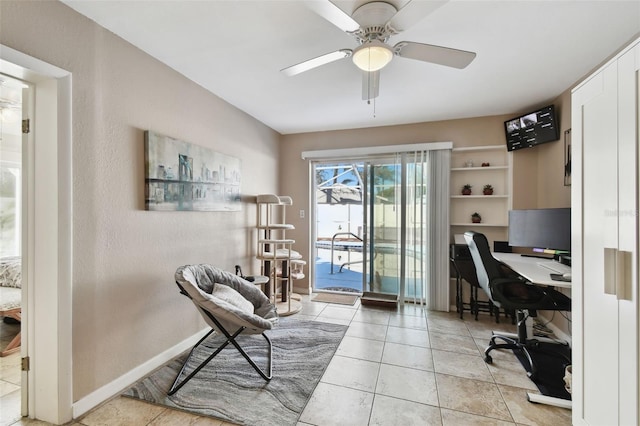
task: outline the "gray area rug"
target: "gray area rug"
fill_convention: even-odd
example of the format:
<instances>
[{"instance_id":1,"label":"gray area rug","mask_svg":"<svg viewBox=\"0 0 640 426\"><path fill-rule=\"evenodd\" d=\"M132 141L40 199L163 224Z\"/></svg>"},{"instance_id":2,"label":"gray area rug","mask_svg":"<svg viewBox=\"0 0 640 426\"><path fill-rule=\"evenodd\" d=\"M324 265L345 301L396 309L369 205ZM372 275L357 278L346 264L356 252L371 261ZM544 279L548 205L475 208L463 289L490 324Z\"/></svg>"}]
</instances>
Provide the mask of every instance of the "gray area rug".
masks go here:
<instances>
[{"instance_id":1,"label":"gray area rug","mask_svg":"<svg viewBox=\"0 0 640 426\"><path fill-rule=\"evenodd\" d=\"M273 343L273 377L269 383L263 380L232 345L228 346L176 393L169 397L167 393L187 355L188 351L157 370L125 391L123 395L161 405L244 425L295 425L306 404L345 334L347 326L318 322L298 320L294 318L281 318L277 326L266 333ZM237 338L240 344L262 369L266 365L266 342L261 335L250 335ZM224 340L219 337L212 337L196 350L182 377L186 376Z\"/></svg>"}]
</instances>

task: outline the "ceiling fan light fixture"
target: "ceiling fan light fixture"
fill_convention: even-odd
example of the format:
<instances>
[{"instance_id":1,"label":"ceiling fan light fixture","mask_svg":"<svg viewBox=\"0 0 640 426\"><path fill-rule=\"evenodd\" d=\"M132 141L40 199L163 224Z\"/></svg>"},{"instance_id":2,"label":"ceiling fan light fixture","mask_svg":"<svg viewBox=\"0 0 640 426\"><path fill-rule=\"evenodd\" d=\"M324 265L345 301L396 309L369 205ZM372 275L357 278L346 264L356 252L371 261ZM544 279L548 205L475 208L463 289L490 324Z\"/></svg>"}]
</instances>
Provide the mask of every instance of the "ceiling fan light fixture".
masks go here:
<instances>
[{"instance_id":1,"label":"ceiling fan light fixture","mask_svg":"<svg viewBox=\"0 0 640 426\"><path fill-rule=\"evenodd\" d=\"M355 65L362 70L370 72L379 70L386 66L393 58L393 52L389 46L377 40L373 40L365 42L354 50L352 58Z\"/></svg>"}]
</instances>

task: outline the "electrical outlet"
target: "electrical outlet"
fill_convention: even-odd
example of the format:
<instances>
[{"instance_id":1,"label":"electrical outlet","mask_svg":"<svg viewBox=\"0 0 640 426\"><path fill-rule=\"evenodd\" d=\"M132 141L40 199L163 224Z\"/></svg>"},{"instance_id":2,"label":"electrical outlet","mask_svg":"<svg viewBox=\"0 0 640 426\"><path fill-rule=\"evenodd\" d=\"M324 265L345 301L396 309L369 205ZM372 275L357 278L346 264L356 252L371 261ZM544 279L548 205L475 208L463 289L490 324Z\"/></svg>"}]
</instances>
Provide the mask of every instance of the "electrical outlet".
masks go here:
<instances>
[{"instance_id":1,"label":"electrical outlet","mask_svg":"<svg viewBox=\"0 0 640 426\"><path fill-rule=\"evenodd\" d=\"M305 210L300 210L299 213L299 217L302 219L306 218L305 217Z\"/></svg>"}]
</instances>

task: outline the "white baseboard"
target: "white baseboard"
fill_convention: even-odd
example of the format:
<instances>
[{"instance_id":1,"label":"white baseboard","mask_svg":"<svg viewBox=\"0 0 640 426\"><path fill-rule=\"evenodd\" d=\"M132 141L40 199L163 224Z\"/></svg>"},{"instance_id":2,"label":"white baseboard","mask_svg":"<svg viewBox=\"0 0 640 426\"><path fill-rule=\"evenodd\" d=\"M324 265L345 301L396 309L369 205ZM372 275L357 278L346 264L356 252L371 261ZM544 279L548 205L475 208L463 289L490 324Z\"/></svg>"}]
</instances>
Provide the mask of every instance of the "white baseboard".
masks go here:
<instances>
[{"instance_id":1,"label":"white baseboard","mask_svg":"<svg viewBox=\"0 0 640 426\"><path fill-rule=\"evenodd\" d=\"M73 403L72 410L73 419L77 419L102 403L117 395L132 385L136 382L156 369L195 345L210 329L204 329L199 332L143 363L109 383L96 390L83 398Z\"/></svg>"},{"instance_id":2,"label":"white baseboard","mask_svg":"<svg viewBox=\"0 0 640 426\"><path fill-rule=\"evenodd\" d=\"M305 295L309 295L312 293L309 287L310 286L297 286L294 284L293 288L293 292L298 294Z\"/></svg>"}]
</instances>

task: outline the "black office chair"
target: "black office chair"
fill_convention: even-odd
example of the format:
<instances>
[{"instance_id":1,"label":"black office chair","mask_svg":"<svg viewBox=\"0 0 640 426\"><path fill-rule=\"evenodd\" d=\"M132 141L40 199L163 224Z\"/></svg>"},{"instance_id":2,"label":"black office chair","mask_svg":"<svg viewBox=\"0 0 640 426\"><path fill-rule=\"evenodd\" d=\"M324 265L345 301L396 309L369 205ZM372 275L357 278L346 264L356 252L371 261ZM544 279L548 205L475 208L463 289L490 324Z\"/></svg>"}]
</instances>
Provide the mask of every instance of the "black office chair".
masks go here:
<instances>
[{"instance_id":1,"label":"black office chair","mask_svg":"<svg viewBox=\"0 0 640 426\"><path fill-rule=\"evenodd\" d=\"M495 306L516 311L517 325L517 335L499 334L493 332L489 345L485 351L485 362L491 364L493 359L490 355L491 350L506 348L520 351L526 358L530 367L527 372L529 377L535 378L536 369L528 349L538 348L538 339L527 339L526 320L528 316L537 317L537 310L548 310L571 311L571 301L569 297L551 288L534 285L523 280L508 276L504 272L502 265L492 256L487 239L483 234L467 230L464 235L474 263L479 284L487 294ZM567 358L560 352L551 354ZM497 343L495 339L499 339L506 343Z\"/></svg>"}]
</instances>

